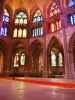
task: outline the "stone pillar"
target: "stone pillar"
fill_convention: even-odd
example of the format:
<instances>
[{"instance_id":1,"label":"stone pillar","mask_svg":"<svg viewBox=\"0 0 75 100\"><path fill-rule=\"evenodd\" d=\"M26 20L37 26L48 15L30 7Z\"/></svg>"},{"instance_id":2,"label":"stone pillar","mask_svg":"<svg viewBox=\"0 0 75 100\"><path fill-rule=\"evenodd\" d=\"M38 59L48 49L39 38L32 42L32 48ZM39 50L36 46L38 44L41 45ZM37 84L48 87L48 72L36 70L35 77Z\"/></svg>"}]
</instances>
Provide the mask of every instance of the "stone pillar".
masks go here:
<instances>
[{"instance_id":1,"label":"stone pillar","mask_svg":"<svg viewBox=\"0 0 75 100\"><path fill-rule=\"evenodd\" d=\"M71 65L70 67L69 62L68 49L67 42L66 29L66 19L67 19L64 13L61 17L62 25L63 38L64 51L64 55L65 67L65 76L63 77L68 78L74 78L71 76L73 76L71 72Z\"/></svg>"},{"instance_id":2,"label":"stone pillar","mask_svg":"<svg viewBox=\"0 0 75 100\"><path fill-rule=\"evenodd\" d=\"M31 74L33 69L31 68L33 68L32 63L32 52L30 48L29 50L29 55L28 53L29 57L28 64L28 68L29 74Z\"/></svg>"},{"instance_id":3,"label":"stone pillar","mask_svg":"<svg viewBox=\"0 0 75 100\"><path fill-rule=\"evenodd\" d=\"M46 44L45 40L45 36L44 38L44 42L43 47L43 64L44 62L43 66L44 64L43 69L43 77L46 78L48 77L48 72L47 68L48 70L47 65L47 55L46 46L45 42Z\"/></svg>"},{"instance_id":4,"label":"stone pillar","mask_svg":"<svg viewBox=\"0 0 75 100\"><path fill-rule=\"evenodd\" d=\"M45 21L43 24L44 31L43 42L43 64L44 62L43 66L44 64L43 69L43 77L46 78L48 77L48 72L47 59L47 53L46 40L46 35L44 34L47 34L47 25Z\"/></svg>"},{"instance_id":5,"label":"stone pillar","mask_svg":"<svg viewBox=\"0 0 75 100\"><path fill-rule=\"evenodd\" d=\"M69 67L71 78L75 78L75 75L74 64L73 51L69 51L68 54L68 60L69 58L68 62L69 60L68 64L69 62Z\"/></svg>"},{"instance_id":6,"label":"stone pillar","mask_svg":"<svg viewBox=\"0 0 75 100\"><path fill-rule=\"evenodd\" d=\"M6 0L0 0L0 30L1 32L2 23L4 11Z\"/></svg>"},{"instance_id":7,"label":"stone pillar","mask_svg":"<svg viewBox=\"0 0 75 100\"><path fill-rule=\"evenodd\" d=\"M11 63L12 59L12 52L11 43L9 42L7 43L9 44L6 51L5 52L5 68L6 66L5 71L6 75L9 76L11 72L11 67L12 67ZM9 41L11 41L10 39Z\"/></svg>"}]
</instances>

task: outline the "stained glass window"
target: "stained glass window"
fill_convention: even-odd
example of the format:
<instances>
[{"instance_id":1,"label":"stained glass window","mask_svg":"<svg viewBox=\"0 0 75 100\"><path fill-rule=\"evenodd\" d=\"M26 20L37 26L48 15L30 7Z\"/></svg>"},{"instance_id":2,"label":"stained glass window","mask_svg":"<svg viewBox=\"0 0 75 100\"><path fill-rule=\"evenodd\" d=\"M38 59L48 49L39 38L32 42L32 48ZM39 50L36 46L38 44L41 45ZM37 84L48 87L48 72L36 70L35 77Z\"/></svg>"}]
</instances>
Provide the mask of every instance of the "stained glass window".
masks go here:
<instances>
[{"instance_id":1,"label":"stained glass window","mask_svg":"<svg viewBox=\"0 0 75 100\"><path fill-rule=\"evenodd\" d=\"M74 6L75 4L75 0L68 0L68 7Z\"/></svg>"},{"instance_id":2,"label":"stained glass window","mask_svg":"<svg viewBox=\"0 0 75 100\"><path fill-rule=\"evenodd\" d=\"M51 66L56 66L56 57L55 52L51 51Z\"/></svg>"},{"instance_id":3,"label":"stained glass window","mask_svg":"<svg viewBox=\"0 0 75 100\"><path fill-rule=\"evenodd\" d=\"M13 37L24 38L28 37L27 36L27 30L25 29L15 29L14 32Z\"/></svg>"},{"instance_id":4,"label":"stained glass window","mask_svg":"<svg viewBox=\"0 0 75 100\"><path fill-rule=\"evenodd\" d=\"M25 65L25 54L22 54L21 56L21 60L20 61L21 65Z\"/></svg>"},{"instance_id":5,"label":"stained glass window","mask_svg":"<svg viewBox=\"0 0 75 100\"><path fill-rule=\"evenodd\" d=\"M19 12L16 16L15 20L15 24L18 25L26 25L27 23L27 17L26 13L22 12Z\"/></svg>"},{"instance_id":6,"label":"stained glass window","mask_svg":"<svg viewBox=\"0 0 75 100\"><path fill-rule=\"evenodd\" d=\"M63 58L61 53L60 52L58 56L59 60L59 66L63 66Z\"/></svg>"},{"instance_id":7,"label":"stained glass window","mask_svg":"<svg viewBox=\"0 0 75 100\"><path fill-rule=\"evenodd\" d=\"M51 31L54 32L55 31L55 27L53 22L51 25Z\"/></svg>"},{"instance_id":8,"label":"stained glass window","mask_svg":"<svg viewBox=\"0 0 75 100\"><path fill-rule=\"evenodd\" d=\"M55 23L51 23L51 32L53 32L61 29L61 21L60 20L58 21L53 22Z\"/></svg>"},{"instance_id":9,"label":"stained glass window","mask_svg":"<svg viewBox=\"0 0 75 100\"><path fill-rule=\"evenodd\" d=\"M4 11L3 22L8 23L9 23L9 14L7 10L8 9L4 9Z\"/></svg>"},{"instance_id":10,"label":"stained glass window","mask_svg":"<svg viewBox=\"0 0 75 100\"><path fill-rule=\"evenodd\" d=\"M2 27L1 29L0 36L7 36L8 34L8 28L6 27Z\"/></svg>"},{"instance_id":11,"label":"stained glass window","mask_svg":"<svg viewBox=\"0 0 75 100\"><path fill-rule=\"evenodd\" d=\"M18 30L16 29L15 28L13 37L17 37L17 34Z\"/></svg>"},{"instance_id":12,"label":"stained glass window","mask_svg":"<svg viewBox=\"0 0 75 100\"><path fill-rule=\"evenodd\" d=\"M42 15L40 10L37 10L34 15L33 23L40 22L43 20Z\"/></svg>"},{"instance_id":13,"label":"stained glass window","mask_svg":"<svg viewBox=\"0 0 75 100\"><path fill-rule=\"evenodd\" d=\"M73 25L75 24L75 14L73 14L70 16L70 20L72 26Z\"/></svg>"},{"instance_id":14,"label":"stained glass window","mask_svg":"<svg viewBox=\"0 0 75 100\"><path fill-rule=\"evenodd\" d=\"M50 8L49 13L49 17L51 17L59 13L60 13L60 9L59 8L55 2L53 2L52 6Z\"/></svg>"},{"instance_id":15,"label":"stained glass window","mask_svg":"<svg viewBox=\"0 0 75 100\"><path fill-rule=\"evenodd\" d=\"M22 36L22 29L19 29L18 32L18 37L21 38Z\"/></svg>"},{"instance_id":16,"label":"stained glass window","mask_svg":"<svg viewBox=\"0 0 75 100\"><path fill-rule=\"evenodd\" d=\"M26 38L27 36L27 30L25 28L23 31L23 38Z\"/></svg>"},{"instance_id":17,"label":"stained glass window","mask_svg":"<svg viewBox=\"0 0 75 100\"><path fill-rule=\"evenodd\" d=\"M32 36L34 37L38 36L42 36L43 34L43 27L40 27L32 29Z\"/></svg>"},{"instance_id":18,"label":"stained glass window","mask_svg":"<svg viewBox=\"0 0 75 100\"><path fill-rule=\"evenodd\" d=\"M17 53L14 58L14 67L19 67L19 54Z\"/></svg>"},{"instance_id":19,"label":"stained glass window","mask_svg":"<svg viewBox=\"0 0 75 100\"><path fill-rule=\"evenodd\" d=\"M9 16L10 18L9 13L7 10L8 9L4 9L3 22L3 24L1 29L0 36L8 36L8 31L9 27L7 26L9 23Z\"/></svg>"}]
</instances>

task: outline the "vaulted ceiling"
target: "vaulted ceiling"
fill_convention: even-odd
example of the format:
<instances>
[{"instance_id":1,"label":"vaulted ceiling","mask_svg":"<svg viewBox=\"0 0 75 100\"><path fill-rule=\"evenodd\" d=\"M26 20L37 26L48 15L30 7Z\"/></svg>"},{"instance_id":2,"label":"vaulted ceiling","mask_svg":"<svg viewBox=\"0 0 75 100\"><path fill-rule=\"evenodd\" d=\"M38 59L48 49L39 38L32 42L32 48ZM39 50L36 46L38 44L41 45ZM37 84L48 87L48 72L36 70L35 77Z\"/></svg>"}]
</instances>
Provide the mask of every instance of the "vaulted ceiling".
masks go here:
<instances>
[{"instance_id":1,"label":"vaulted ceiling","mask_svg":"<svg viewBox=\"0 0 75 100\"><path fill-rule=\"evenodd\" d=\"M25 8L28 11L32 10L32 8L34 8L36 6L41 9L42 11L44 7L46 4L50 3L55 0L6 0L6 4L8 4L12 8L13 11L15 11L16 9L19 9L19 8ZM56 1L56 0L55 1ZM58 0L57 0L58 1Z\"/></svg>"}]
</instances>

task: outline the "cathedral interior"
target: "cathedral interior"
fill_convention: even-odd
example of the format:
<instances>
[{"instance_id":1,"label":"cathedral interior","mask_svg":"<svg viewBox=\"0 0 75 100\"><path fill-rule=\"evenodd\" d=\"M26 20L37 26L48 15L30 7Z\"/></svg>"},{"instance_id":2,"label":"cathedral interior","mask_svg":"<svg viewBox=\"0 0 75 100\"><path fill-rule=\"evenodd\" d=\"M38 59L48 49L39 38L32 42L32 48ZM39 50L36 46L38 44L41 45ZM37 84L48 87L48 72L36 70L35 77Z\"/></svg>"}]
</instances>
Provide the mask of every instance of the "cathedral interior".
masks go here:
<instances>
[{"instance_id":1,"label":"cathedral interior","mask_svg":"<svg viewBox=\"0 0 75 100\"><path fill-rule=\"evenodd\" d=\"M24 77L22 76L31 77L35 77L54 78L71 78L71 79L75 78L75 0L0 0L0 76L11 76L14 74L15 76Z\"/></svg>"}]
</instances>

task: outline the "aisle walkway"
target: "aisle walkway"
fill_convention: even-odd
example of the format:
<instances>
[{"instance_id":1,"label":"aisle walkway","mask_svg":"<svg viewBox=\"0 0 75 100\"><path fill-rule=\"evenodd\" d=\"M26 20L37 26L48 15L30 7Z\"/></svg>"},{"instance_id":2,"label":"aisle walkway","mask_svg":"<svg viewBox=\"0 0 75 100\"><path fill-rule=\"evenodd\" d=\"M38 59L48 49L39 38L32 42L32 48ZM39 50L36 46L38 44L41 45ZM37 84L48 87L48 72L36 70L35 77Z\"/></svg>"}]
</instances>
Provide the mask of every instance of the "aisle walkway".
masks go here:
<instances>
[{"instance_id":1,"label":"aisle walkway","mask_svg":"<svg viewBox=\"0 0 75 100\"><path fill-rule=\"evenodd\" d=\"M21 77L17 77L13 80L15 81L24 82L38 84L47 85L52 86L56 86L70 88L75 88L75 79L67 79L53 78L31 78L29 77L25 78L27 77L23 77L19 78ZM12 80L14 79L11 77L6 77L8 78L5 77L1 79Z\"/></svg>"},{"instance_id":2,"label":"aisle walkway","mask_svg":"<svg viewBox=\"0 0 75 100\"><path fill-rule=\"evenodd\" d=\"M12 77L10 81L10 79L1 79L0 77L0 100L75 100L75 89L71 88L65 88L52 86L46 85L34 84L26 82L16 81L17 80L12 80Z\"/></svg>"}]
</instances>

